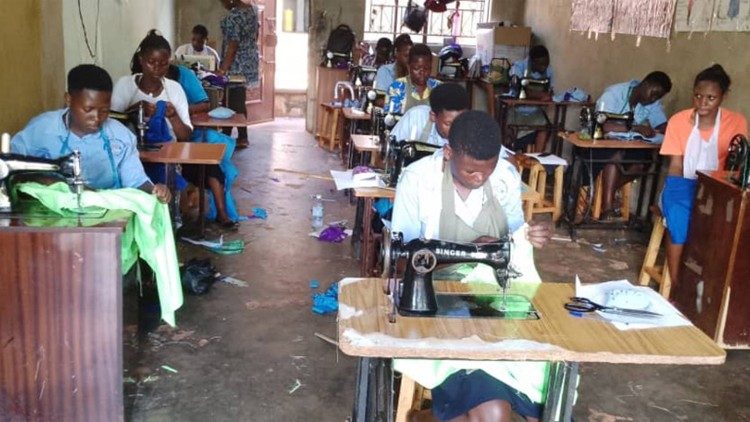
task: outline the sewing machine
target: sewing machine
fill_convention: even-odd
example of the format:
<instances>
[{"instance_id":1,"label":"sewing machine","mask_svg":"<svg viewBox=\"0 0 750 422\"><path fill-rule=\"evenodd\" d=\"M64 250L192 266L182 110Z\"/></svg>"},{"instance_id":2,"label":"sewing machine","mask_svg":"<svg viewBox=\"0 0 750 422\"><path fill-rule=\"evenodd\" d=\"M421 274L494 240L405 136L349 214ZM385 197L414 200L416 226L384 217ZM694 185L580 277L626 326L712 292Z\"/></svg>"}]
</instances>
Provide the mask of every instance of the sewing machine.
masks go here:
<instances>
[{"instance_id":1,"label":"sewing machine","mask_svg":"<svg viewBox=\"0 0 750 422\"><path fill-rule=\"evenodd\" d=\"M405 244L401 233L388 234L384 232L384 243L381 251L384 273L387 283L384 293L390 296L392 305L389 320L395 323L396 313L407 316L486 317L538 319L538 315L527 298L515 298L516 303L522 303L523 311L509 309L507 291L510 284L510 278L517 275L510 267L510 239L506 237L496 242L482 244L449 242L437 240L414 239ZM502 290L502 295L436 293L433 284L433 273L440 264L481 263L490 266L494 271L495 280ZM401 260L406 261L406 268L402 281L396 280L396 267ZM465 314L459 315L462 310Z\"/></svg>"},{"instance_id":2,"label":"sewing machine","mask_svg":"<svg viewBox=\"0 0 750 422\"><path fill-rule=\"evenodd\" d=\"M381 136L380 147L380 157L385 163L386 184L391 187L396 187L402 169L412 163L437 151L440 147L430 144L417 141L397 141L394 135L386 138Z\"/></svg>"},{"instance_id":3,"label":"sewing machine","mask_svg":"<svg viewBox=\"0 0 750 422\"><path fill-rule=\"evenodd\" d=\"M531 78L527 69L522 77L518 78L516 75L512 79L511 84L515 89L518 99L527 99L527 92L531 87L535 91L550 91L550 82L549 78L537 79Z\"/></svg>"},{"instance_id":4,"label":"sewing machine","mask_svg":"<svg viewBox=\"0 0 750 422\"><path fill-rule=\"evenodd\" d=\"M747 138L740 134L738 134L731 139L726 162L726 170L736 172L736 175L731 176L731 180L743 189L747 188L750 183L750 144Z\"/></svg>"},{"instance_id":5,"label":"sewing machine","mask_svg":"<svg viewBox=\"0 0 750 422\"><path fill-rule=\"evenodd\" d=\"M601 111L595 111L588 107L583 107L580 116L580 122L582 127L582 131L586 132L590 135L592 139L604 139L604 124L607 122L614 122L624 125L627 131L631 131L634 123L634 116L632 112L620 113L613 113Z\"/></svg>"},{"instance_id":6,"label":"sewing machine","mask_svg":"<svg viewBox=\"0 0 750 422\"><path fill-rule=\"evenodd\" d=\"M11 186L13 175L32 173L44 173L57 174L63 177L78 197L78 203L80 208L80 199L84 184L81 168L80 153L76 151L69 155L55 159L46 159L9 153L10 138L9 134L3 134L0 143L0 212L12 212L12 205L10 199Z\"/></svg>"}]
</instances>

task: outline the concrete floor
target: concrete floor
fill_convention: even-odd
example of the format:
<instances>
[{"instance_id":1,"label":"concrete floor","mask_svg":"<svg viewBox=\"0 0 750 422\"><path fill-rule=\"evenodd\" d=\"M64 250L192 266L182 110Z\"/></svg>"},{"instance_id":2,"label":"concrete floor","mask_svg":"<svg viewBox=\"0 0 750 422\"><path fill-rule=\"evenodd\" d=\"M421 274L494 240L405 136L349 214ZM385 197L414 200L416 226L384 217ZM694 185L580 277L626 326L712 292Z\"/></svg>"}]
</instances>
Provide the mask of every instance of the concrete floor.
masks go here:
<instances>
[{"instance_id":1,"label":"concrete floor","mask_svg":"<svg viewBox=\"0 0 750 422\"><path fill-rule=\"evenodd\" d=\"M161 328L145 336L136 335L134 308L126 308L125 350L126 414L130 421L344 421L351 413L356 361L314 336L315 332L336 338L336 317L312 314L309 281L319 279L322 289L345 276L358 276L358 265L349 242L330 244L309 238L311 194L320 193L336 202L326 202L325 221L348 220L351 228L355 210L330 181L282 171L287 170L323 175L330 169L342 166L338 157L317 147L299 119L285 119L253 127L250 132L251 146L233 156L241 174L234 190L240 209L247 211L256 206L268 209L269 219L243 222L240 232L227 237L246 239L245 254L223 257L180 243L177 250L183 262L193 256L210 257L222 273L247 281L248 288L219 283L205 296L188 296L178 315L179 330ZM726 365L709 367L686 367L584 364L575 415L577 421L750 421L750 352L729 351ZM643 256L645 237L632 232L580 232L587 241L604 243L605 252L594 252L590 246L554 241L537 255L538 268L544 280L570 282L577 270L584 282L626 278L634 281Z\"/></svg>"}]
</instances>

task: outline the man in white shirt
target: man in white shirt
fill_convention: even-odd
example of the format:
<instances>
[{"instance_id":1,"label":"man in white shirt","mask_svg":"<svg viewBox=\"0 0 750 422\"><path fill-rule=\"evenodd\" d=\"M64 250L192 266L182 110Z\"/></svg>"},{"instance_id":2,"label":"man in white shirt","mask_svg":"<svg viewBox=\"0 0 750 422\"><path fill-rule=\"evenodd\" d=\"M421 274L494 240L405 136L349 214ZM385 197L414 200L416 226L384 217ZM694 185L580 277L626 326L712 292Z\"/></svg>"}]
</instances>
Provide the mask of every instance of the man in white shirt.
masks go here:
<instances>
[{"instance_id":1,"label":"man in white shirt","mask_svg":"<svg viewBox=\"0 0 750 422\"><path fill-rule=\"evenodd\" d=\"M448 143L447 137L452 123L459 115L470 108L468 95L465 89L458 84L446 83L435 88L430 95L430 106L424 105L416 106L407 111L392 130L390 134L395 136L397 141L418 141L442 147Z\"/></svg>"},{"instance_id":2,"label":"man in white shirt","mask_svg":"<svg viewBox=\"0 0 750 422\"><path fill-rule=\"evenodd\" d=\"M175 51L175 57L179 59L183 55L214 56L217 69L220 63L220 58L217 51L206 44L208 33L207 29L205 26L198 24L192 30L192 36L191 43L179 46Z\"/></svg>"},{"instance_id":3,"label":"man in white shirt","mask_svg":"<svg viewBox=\"0 0 750 422\"><path fill-rule=\"evenodd\" d=\"M456 118L450 129L448 143L439 151L412 164L403 171L396 193L392 222L392 232L401 232L406 242L418 237L463 242L490 242L515 231L524 224L521 202L521 179L512 164L500 158L500 128L491 116L481 111L466 111ZM521 367L515 362L506 371L514 376L499 376L506 381L500 381L496 372L458 370L432 390L434 416L441 420L450 420L462 417L472 420L509 420L514 410L532 422L541 417L541 388L543 377L538 370L516 370ZM525 237L536 247L541 247L549 240L551 233L549 226L531 222Z\"/></svg>"}]
</instances>

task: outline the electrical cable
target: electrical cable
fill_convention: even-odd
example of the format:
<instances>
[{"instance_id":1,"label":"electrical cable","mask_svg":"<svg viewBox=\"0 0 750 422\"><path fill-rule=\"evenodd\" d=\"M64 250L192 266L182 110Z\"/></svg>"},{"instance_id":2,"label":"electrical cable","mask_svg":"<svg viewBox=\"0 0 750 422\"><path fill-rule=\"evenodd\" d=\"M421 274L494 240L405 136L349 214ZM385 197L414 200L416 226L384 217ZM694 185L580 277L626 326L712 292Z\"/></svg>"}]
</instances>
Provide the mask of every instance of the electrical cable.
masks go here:
<instances>
[{"instance_id":1,"label":"electrical cable","mask_svg":"<svg viewBox=\"0 0 750 422\"><path fill-rule=\"evenodd\" d=\"M100 0L97 0L97 7L95 24L94 43L93 50L88 37L87 29L84 20L82 10L81 0L77 0L78 11L79 17L83 32L84 38L85 43L89 54L92 59L96 59L96 53L98 42L98 29L100 10Z\"/></svg>"}]
</instances>

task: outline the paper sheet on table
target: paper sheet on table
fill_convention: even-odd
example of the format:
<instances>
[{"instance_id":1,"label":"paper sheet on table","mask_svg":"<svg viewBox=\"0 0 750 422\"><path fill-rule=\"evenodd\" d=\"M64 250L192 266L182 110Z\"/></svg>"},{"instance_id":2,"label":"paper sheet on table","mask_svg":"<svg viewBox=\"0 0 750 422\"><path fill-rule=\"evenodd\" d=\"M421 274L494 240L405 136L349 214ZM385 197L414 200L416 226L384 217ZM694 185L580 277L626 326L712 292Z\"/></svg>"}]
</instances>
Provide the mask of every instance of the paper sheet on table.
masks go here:
<instances>
[{"instance_id":1,"label":"paper sheet on table","mask_svg":"<svg viewBox=\"0 0 750 422\"><path fill-rule=\"evenodd\" d=\"M557 166L560 165L567 166L568 162L563 158L552 154L544 156L541 156L542 153L526 153L525 155L532 157L536 159L543 165L553 165Z\"/></svg>"},{"instance_id":2,"label":"paper sheet on table","mask_svg":"<svg viewBox=\"0 0 750 422\"><path fill-rule=\"evenodd\" d=\"M662 296L651 288L643 286L634 286L626 280L611 281L591 284L582 284L578 276L576 274L575 285L576 296L586 298L597 304L606 304L606 297L611 290L628 290L641 291L651 302L645 310L663 315L657 318L645 318L614 314L605 312L597 311L598 315L609 321L620 330L644 329L666 327L688 326L692 324L670 303Z\"/></svg>"},{"instance_id":3,"label":"paper sheet on table","mask_svg":"<svg viewBox=\"0 0 750 422\"><path fill-rule=\"evenodd\" d=\"M373 187L385 187L385 186L379 173L360 173L356 175L353 175L353 170L342 171L330 170L330 173L334 180L337 190L356 188Z\"/></svg>"},{"instance_id":4,"label":"paper sheet on table","mask_svg":"<svg viewBox=\"0 0 750 422\"><path fill-rule=\"evenodd\" d=\"M639 140L647 142L654 144L661 144L664 139L664 135L660 133L656 133L653 137L647 137L637 132L632 131L628 132L608 132L605 137L610 139L627 140Z\"/></svg>"}]
</instances>

